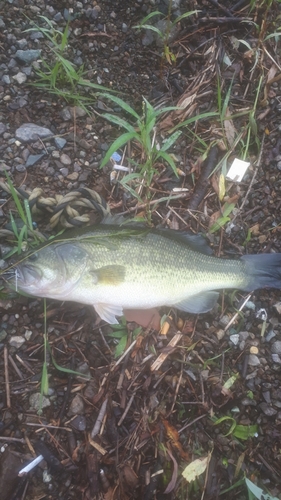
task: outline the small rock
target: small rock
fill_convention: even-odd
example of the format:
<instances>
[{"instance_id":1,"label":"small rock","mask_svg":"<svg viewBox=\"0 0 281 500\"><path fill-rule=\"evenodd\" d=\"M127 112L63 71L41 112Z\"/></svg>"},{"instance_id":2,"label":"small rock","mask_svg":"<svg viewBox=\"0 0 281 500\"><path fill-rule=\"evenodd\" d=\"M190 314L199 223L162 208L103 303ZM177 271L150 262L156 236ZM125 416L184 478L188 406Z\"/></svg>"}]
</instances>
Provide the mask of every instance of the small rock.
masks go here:
<instances>
[{"instance_id":1,"label":"small rock","mask_svg":"<svg viewBox=\"0 0 281 500\"><path fill-rule=\"evenodd\" d=\"M268 404L264 402L265 403L261 403L259 406L265 415L269 416L273 416L277 414L277 410L276 410L268 405Z\"/></svg>"},{"instance_id":2,"label":"small rock","mask_svg":"<svg viewBox=\"0 0 281 500\"><path fill-rule=\"evenodd\" d=\"M260 363L260 361L258 357L254 354L250 354L249 356L248 363L250 366L258 366Z\"/></svg>"},{"instance_id":3,"label":"small rock","mask_svg":"<svg viewBox=\"0 0 281 500\"><path fill-rule=\"evenodd\" d=\"M281 354L281 341L278 341L278 340L274 342L271 347L271 352L275 354Z\"/></svg>"},{"instance_id":4,"label":"small rock","mask_svg":"<svg viewBox=\"0 0 281 500\"><path fill-rule=\"evenodd\" d=\"M58 22L61 21L62 17L63 17L61 13L62 12L59 12L55 14L53 18L54 20L54 21Z\"/></svg>"},{"instance_id":5,"label":"small rock","mask_svg":"<svg viewBox=\"0 0 281 500\"><path fill-rule=\"evenodd\" d=\"M51 404L48 398L44 396L42 396L42 402L41 399L41 394L39 393L35 393L31 395L29 399L29 403L32 409L34 409L37 411L41 409L42 408L49 407Z\"/></svg>"},{"instance_id":6,"label":"small rock","mask_svg":"<svg viewBox=\"0 0 281 500\"><path fill-rule=\"evenodd\" d=\"M0 122L0 137L7 129L6 125L4 123Z\"/></svg>"},{"instance_id":7,"label":"small rock","mask_svg":"<svg viewBox=\"0 0 281 500\"><path fill-rule=\"evenodd\" d=\"M54 135L53 134L48 128L47 128L39 126L33 123L25 123L18 128L15 133L15 138L23 142L29 142L38 140L38 137L42 138L46 138Z\"/></svg>"},{"instance_id":8,"label":"small rock","mask_svg":"<svg viewBox=\"0 0 281 500\"><path fill-rule=\"evenodd\" d=\"M56 145L59 149L63 149L64 145L65 146L67 142L64 138L59 137L55 137L54 140L54 141Z\"/></svg>"},{"instance_id":9,"label":"small rock","mask_svg":"<svg viewBox=\"0 0 281 500\"><path fill-rule=\"evenodd\" d=\"M76 430L82 432L86 430L86 421L85 417L81 415L77 415L71 422L71 426Z\"/></svg>"},{"instance_id":10,"label":"small rock","mask_svg":"<svg viewBox=\"0 0 281 500\"><path fill-rule=\"evenodd\" d=\"M79 394L76 394L71 403L69 410L67 414L69 416L77 415L81 415L84 414L84 402L82 398Z\"/></svg>"},{"instance_id":11,"label":"small rock","mask_svg":"<svg viewBox=\"0 0 281 500\"><path fill-rule=\"evenodd\" d=\"M30 39L33 40L41 39L45 37L44 36L42 32L38 31L34 32L33 31L30 35Z\"/></svg>"},{"instance_id":12,"label":"small rock","mask_svg":"<svg viewBox=\"0 0 281 500\"><path fill-rule=\"evenodd\" d=\"M14 57L19 63L28 65L39 58L41 53L41 50L37 49L29 49L27 50L17 50Z\"/></svg>"},{"instance_id":13,"label":"small rock","mask_svg":"<svg viewBox=\"0 0 281 500\"><path fill-rule=\"evenodd\" d=\"M68 155L63 153L60 157L60 160L63 165L70 165L72 163L71 159Z\"/></svg>"},{"instance_id":14,"label":"small rock","mask_svg":"<svg viewBox=\"0 0 281 500\"><path fill-rule=\"evenodd\" d=\"M65 178L69 173L69 169L66 167L64 167L60 169L61 175L63 175Z\"/></svg>"},{"instance_id":15,"label":"small rock","mask_svg":"<svg viewBox=\"0 0 281 500\"><path fill-rule=\"evenodd\" d=\"M9 75L3 75L1 80L3 84L8 85L12 82L11 81Z\"/></svg>"},{"instance_id":16,"label":"small rock","mask_svg":"<svg viewBox=\"0 0 281 500\"><path fill-rule=\"evenodd\" d=\"M67 176L67 180L68 179L72 181L76 181L78 179L79 175L77 172L74 172L70 174Z\"/></svg>"},{"instance_id":17,"label":"small rock","mask_svg":"<svg viewBox=\"0 0 281 500\"><path fill-rule=\"evenodd\" d=\"M62 119L65 121L67 121L71 119L72 117L70 111L68 107L67 107L63 109L60 114Z\"/></svg>"},{"instance_id":18,"label":"small rock","mask_svg":"<svg viewBox=\"0 0 281 500\"><path fill-rule=\"evenodd\" d=\"M45 153L41 153L43 154L31 155L30 154L26 162L26 167L29 167L34 165L39 161L45 156Z\"/></svg>"},{"instance_id":19,"label":"small rock","mask_svg":"<svg viewBox=\"0 0 281 500\"><path fill-rule=\"evenodd\" d=\"M260 352L259 351L257 347L255 346L251 346L250 349L250 353L256 355Z\"/></svg>"},{"instance_id":20,"label":"small rock","mask_svg":"<svg viewBox=\"0 0 281 500\"><path fill-rule=\"evenodd\" d=\"M234 334L229 337L231 342L235 345L238 345L239 339L239 334Z\"/></svg>"},{"instance_id":21,"label":"small rock","mask_svg":"<svg viewBox=\"0 0 281 500\"><path fill-rule=\"evenodd\" d=\"M27 40L25 39L20 39L22 40L17 40L17 42L16 43L20 50L21 49L25 49L25 48L27 45Z\"/></svg>"},{"instance_id":22,"label":"small rock","mask_svg":"<svg viewBox=\"0 0 281 500\"><path fill-rule=\"evenodd\" d=\"M0 333L0 342L2 342L7 336L7 332L5 330L1 330Z\"/></svg>"},{"instance_id":23,"label":"small rock","mask_svg":"<svg viewBox=\"0 0 281 500\"><path fill-rule=\"evenodd\" d=\"M17 74L13 76L13 79L17 81L19 83L17 84L22 84L26 82L27 78L26 74L22 72L18 72Z\"/></svg>"},{"instance_id":24,"label":"small rock","mask_svg":"<svg viewBox=\"0 0 281 500\"><path fill-rule=\"evenodd\" d=\"M11 338L9 340L9 344L13 347L17 348L18 349L25 343L26 339L24 337L20 336L11 336Z\"/></svg>"},{"instance_id":25,"label":"small rock","mask_svg":"<svg viewBox=\"0 0 281 500\"><path fill-rule=\"evenodd\" d=\"M24 335L27 341L29 341L32 335L32 331L30 330L26 330Z\"/></svg>"}]
</instances>

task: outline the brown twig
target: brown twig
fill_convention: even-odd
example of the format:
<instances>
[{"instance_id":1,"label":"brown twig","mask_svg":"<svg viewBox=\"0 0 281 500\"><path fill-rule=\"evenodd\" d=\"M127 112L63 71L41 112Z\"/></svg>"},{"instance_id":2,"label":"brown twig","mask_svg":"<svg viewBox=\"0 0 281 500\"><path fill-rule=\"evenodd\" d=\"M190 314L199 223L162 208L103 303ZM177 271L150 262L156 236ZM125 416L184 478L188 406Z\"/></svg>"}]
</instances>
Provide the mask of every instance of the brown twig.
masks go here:
<instances>
[{"instance_id":1,"label":"brown twig","mask_svg":"<svg viewBox=\"0 0 281 500\"><path fill-rule=\"evenodd\" d=\"M10 390L9 380L8 361L8 350L6 346L4 348L4 363L5 379L6 395L7 407L9 408L11 407Z\"/></svg>"},{"instance_id":2,"label":"brown twig","mask_svg":"<svg viewBox=\"0 0 281 500\"><path fill-rule=\"evenodd\" d=\"M196 210L204 198L209 184L209 177L212 171L214 170L216 161L217 161L218 147L214 145L210 150L208 157L202 168L200 177L197 182L192 196L189 201L188 206L188 210Z\"/></svg>"}]
</instances>

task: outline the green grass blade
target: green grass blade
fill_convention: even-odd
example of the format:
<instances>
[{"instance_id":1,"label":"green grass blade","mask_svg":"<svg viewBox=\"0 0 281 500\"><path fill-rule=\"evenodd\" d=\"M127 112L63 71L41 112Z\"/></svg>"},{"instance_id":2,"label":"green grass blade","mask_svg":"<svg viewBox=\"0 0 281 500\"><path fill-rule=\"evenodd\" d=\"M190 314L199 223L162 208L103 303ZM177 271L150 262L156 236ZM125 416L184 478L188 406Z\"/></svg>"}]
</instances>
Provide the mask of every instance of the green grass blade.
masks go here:
<instances>
[{"instance_id":1,"label":"green grass blade","mask_svg":"<svg viewBox=\"0 0 281 500\"><path fill-rule=\"evenodd\" d=\"M140 136L135 132L129 132L124 134L123 134L112 143L114 144L111 145L102 161L100 167L101 168L109 161L113 153L115 152L125 144L129 142L130 140L135 139L139 142L140 142Z\"/></svg>"},{"instance_id":2,"label":"green grass blade","mask_svg":"<svg viewBox=\"0 0 281 500\"><path fill-rule=\"evenodd\" d=\"M170 155L164 151L162 150L160 150L157 155L157 158L161 157L162 158L168 163L177 177L178 177L178 174L176 165L174 161Z\"/></svg>"},{"instance_id":3,"label":"green grass blade","mask_svg":"<svg viewBox=\"0 0 281 500\"><path fill-rule=\"evenodd\" d=\"M103 96L112 101L123 109L128 113L138 120L140 119L140 117L132 107L130 106L124 101L116 96L114 96L110 94L104 93Z\"/></svg>"},{"instance_id":4,"label":"green grass blade","mask_svg":"<svg viewBox=\"0 0 281 500\"><path fill-rule=\"evenodd\" d=\"M181 122L171 129L172 132L187 125L189 125L192 123L208 118L213 118L218 117L220 116L218 112L207 112L190 118L182 122Z\"/></svg>"},{"instance_id":5,"label":"green grass blade","mask_svg":"<svg viewBox=\"0 0 281 500\"><path fill-rule=\"evenodd\" d=\"M182 131L176 131L170 136L168 138L165 142L161 147L161 151L167 151L177 140L182 133Z\"/></svg>"},{"instance_id":6,"label":"green grass blade","mask_svg":"<svg viewBox=\"0 0 281 500\"><path fill-rule=\"evenodd\" d=\"M147 23L147 21L153 17L157 16L159 15L163 17L165 15L162 12L158 11L153 11L144 18L139 25L132 27L135 28L143 28L145 23Z\"/></svg>"},{"instance_id":7,"label":"green grass blade","mask_svg":"<svg viewBox=\"0 0 281 500\"><path fill-rule=\"evenodd\" d=\"M125 128L128 132L135 132L135 130L133 126L125 120L121 118L118 116L107 113L106 113L101 116L109 121L116 124L121 127Z\"/></svg>"},{"instance_id":8,"label":"green grass blade","mask_svg":"<svg viewBox=\"0 0 281 500\"><path fill-rule=\"evenodd\" d=\"M174 25L183 19L191 16L200 12L202 11L200 10L192 10L194 11L190 11L185 13L178 17L173 21L173 25Z\"/></svg>"}]
</instances>

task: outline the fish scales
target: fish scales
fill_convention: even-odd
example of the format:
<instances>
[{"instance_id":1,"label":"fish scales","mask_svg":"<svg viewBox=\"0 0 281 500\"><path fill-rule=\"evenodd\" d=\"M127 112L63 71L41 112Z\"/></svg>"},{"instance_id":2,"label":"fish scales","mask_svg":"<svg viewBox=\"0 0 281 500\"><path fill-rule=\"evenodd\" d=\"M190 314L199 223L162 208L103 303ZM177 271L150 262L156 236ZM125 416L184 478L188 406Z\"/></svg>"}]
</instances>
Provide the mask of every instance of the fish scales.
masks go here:
<instances>
[{"instance_id":1,"label":"fish scales","mask_svg":"<svg viewBox=\"0 0 281 500\"><path fill-rule=\"evenodd\" d=\"M218 297L218 290L226 288L236 288L244 290L252 290L263 287L281 287L281 254L270 254L247 256L235 260L221 259L202 253L202 247L194 237L184 237L173 231L138 229L122 226L99 225L95 227L66 233L51 242L43 245L16 266L18 289L35 296L75 301L93 305L100 316L110 323L117 323L117 316L122 315L124 309L143 309L165 306L174 306L184 311L199 313L206 312L214 306Z\"/></svg>"}]
</instances>

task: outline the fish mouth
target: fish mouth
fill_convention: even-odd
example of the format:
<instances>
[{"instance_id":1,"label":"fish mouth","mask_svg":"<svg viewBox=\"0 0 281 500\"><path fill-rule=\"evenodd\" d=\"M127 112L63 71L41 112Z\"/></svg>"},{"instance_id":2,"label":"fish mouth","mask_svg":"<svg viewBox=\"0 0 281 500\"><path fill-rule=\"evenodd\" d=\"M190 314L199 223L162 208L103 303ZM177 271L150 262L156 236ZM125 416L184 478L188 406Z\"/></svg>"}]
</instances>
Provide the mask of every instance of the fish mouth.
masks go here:
<instances>
[{"instance_id":1,"label":"fish mouth","mask_svg":"<svg viewBox=\"0 0 281 500\"><path fill-rule=\"evenodd\" d=\"M28 264L25 264L15 267L15 275L14 282L16 283L23 284L28 286L33 284L42 278L42 274L40 270L35 268L35 267Z\"/></svg>"}]
</instances>

